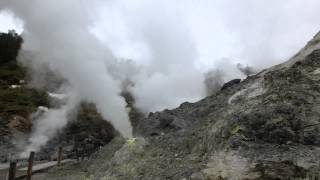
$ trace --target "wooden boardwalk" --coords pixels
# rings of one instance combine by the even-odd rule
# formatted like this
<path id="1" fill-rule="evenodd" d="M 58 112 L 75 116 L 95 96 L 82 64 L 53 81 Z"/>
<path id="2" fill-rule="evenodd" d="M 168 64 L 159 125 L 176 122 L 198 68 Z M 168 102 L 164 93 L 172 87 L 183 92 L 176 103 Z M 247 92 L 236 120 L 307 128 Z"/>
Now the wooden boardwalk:
<path id="1" fill-rule="evenodd" d="M 58 162 L 56 161 L 49 161 L 47 162 L 35 162 L 35 164 L 32 169 L 32 174 L 43 172 L 57 165 Z M 27 166 L 17 167 L 16 175 L 16 179 L 23 179 L 26 177 L 27 173 Z M 0 180 L 7 180 L 7 177 L 9 168 L 9 164 L 5 165 L 1 165 L 0 168 Z M 61 161 L 62 165 L 64 163 L 76 161 L 71 159 L 66 159 Z"/>

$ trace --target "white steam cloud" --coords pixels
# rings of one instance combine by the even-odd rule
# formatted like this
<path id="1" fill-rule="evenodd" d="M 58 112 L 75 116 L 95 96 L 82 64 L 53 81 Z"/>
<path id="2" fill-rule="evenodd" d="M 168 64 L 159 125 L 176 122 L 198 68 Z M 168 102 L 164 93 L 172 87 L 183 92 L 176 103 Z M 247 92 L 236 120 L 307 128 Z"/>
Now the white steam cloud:
<path id="1" fill-rule="evenodd" d="M 316 13 L 320 6 L 320 1 L 316 0 L 303 1 L 299 0 L 286 0 L 282 1 L 274 0 L 265 1 L 247 0 L 243 1 L 225 0 L 201 0 L 197 1 L 191 0 L 180 1 L 164 0 L 160 1 L 138 0 L 112 0 L 106 1 L 94 0 L 90 1 L 80 0 L 57 1 L 51 0 L 1 0 L 0 8 L 8 8 L 19 18 L 23 20 L 24 28 L 23 37 L 25 41 L 23 49 L 33 51 L 36 56 L 32 61 L 33 64 L 47 63 L 51 69 L 63 76 L 69 82 L 71 93 L 83 100 L 96 103 L 99 112 L 124 134 L 130 134 L 131 130 L 123 98 L 118 95 L 124 90 L 131 91 L 136 101 L 136 106 L 144 112 L 156 111 L 174 107 L 185 101 L 196 101 L 202 98 L 207 94 L 215 92 L 222 83 L 233 78 L 244 77 L 240 70 L 249 75 L 249 67 L 256 71 L 284 61 L 298 51 L 320 28 L 320 16 Z M 119 61 L 114 59 L 132 59 L 129 61 Z M 76 103 L 66 103 L 74 107 Z"/>
<path id="2" fill-rule="evenodd" d="M 61 75 L 66 78 L 70 86 L 72 96 L 79 97 L 78 102 L 82 100 L 95 103 L 98 110 L 104 118 L 112 122 L 116 129 L 120 131 L 125 136 L 131 136 L 131 128 L 125 106 L 126 106 L 124 99 L 120 95 L 121 91 L 120 84 L 112 78 L 107 70 L 108 63 L 114 61 L 114 57 L 106 47 L 102 46 L 99 42 L 88 30 L 90 24 L 90 20 L 87 15 L 84 4 L 77 0 L 70 0 L 61 2 L 53 1 L 33 0 L 23 1 L 1 0 L 0 6 L 10 9 L 15 15 L 23 20 L 24 24 L 24 29 L 23 36 L 24 40 L 23 49 L 29 51 L 36 52 L 32 63 L 48 63 L 50 68 Z M 67 102 L 67 106 L 62 106 L 60 110 L 51 110 L 48 115 L 44 117 L 43 122 L 38 122 L 31 138 L 37 138 L 40 136 L 47 136 L 47 141 L 53 136 L 55 131 L 65 125 L 67 120 L 66 111 L 76 107 L 76 103 Z M 35 140 L 31 139 L 31 143 L 40 143 Z M 41 146 L 47 142 L 42 141 Z M 35 144 L 36 148 L 41 145 Z M 69 101 L 73 99 L 69 97 Z M 56 123 L 60 125 L 53 125 Z"/>
<path id="3" fill-rule="evenodd" d="M 29 140 L 30 145 L 29 143 L 25 148 L 24 146 L 23 152 L 19 155 L 24 158 L 28 157 L 29 152 L 32 151 L 36 151 L 40 150 L 43 145 L 44 145 L 62 129 L 67 125 L 68 120 L 73 112 L 76 110 L 76 107 L 79 102 L 79 98 L 71 95 L 67 103 L 58 109 L 51 109 L 47 112 L 45 112 L 39 117 L 41 118 L 35 119 L 35 121 L 33 127 L 33 132 Z"/>
<path id="4" fill-rule="evenodd" d="M 94 22 L 99 22 L 98 27 L 96 23 L 91 30 L 95 34 L 105 43 L 112 47 L 113 52 L 120 57 L 124 57 L 135 60 L 139 66 L 139 72 L 129 77 L 133 84 L 129 89 L 135 98 L 136 107 L 145 113 L 162 110 L 168 108 L 173 108 L 186 101 L 198 101 L 206 95 L 203 72 L 195 66 L 198 55 L 198 51 L 186 21 L 182 15 L 176 12 L 176 8 L 165 3 L 146 1 L 140 1 L 135 4 L 128 3 L 124 1 L 113 1 L 103 2 L 99 1 L 97 12 L 92 12 L 97 18 Z M 115 30 L 111 31 L 109 27 L 118 28 Z M 119 52 L 117 46 L 121 47 Z M 103 12 L 110 12 L 105 14 Z"/>
<path id="5" fill-rule="evenodd" d="M 134 80 L 136 82 L 135 86 L 130 89 L 136 99 L 136 106 L 146 112 L 161 110 L 168 108 L 173 108 L 185 101 L 196 101 L 205 96 L 205 91 L 202 72 L 195 68 L 194 64 L 197 57 L 197 50 L 183 18 L 177 14 L 174 8 L 165 8 L 166 4 L 157 3 L 150 1 L 140 6 L 138 11 L 132 11 L 132 9 L 127 9 L 125 18 L 127 25 L 131 30 L 128 35 L 130 38 L 145 44 L 149 50 L 149 57 L 144 67 L 144 74 L 140 75 L 138 79 Z M 157 4 L 158 9 L 153 7 Z"/>
<path id="6" fill-rule="evenodd" d="M 255 70 L 260 70 L 284 61 L 298 51 L 320 28 L 320 17 L 316 13 L 316 9 L 320 8 L 320 1 L 312 0 L 305 2 L 298 0 L 286 0 L 280 2 L 276 0 L 264 1 L 247 0 L 239 2 L 231 0 L 201 0 L 197 1 L 191 0 L 179 1 L 165 0 L 159 1 L 137 0 L 112 0 L 110 1 L 95 1 L 92 6 L 96 7 L 91 14 L 95 17 L 94 24 L 91 30 L 101 40 L 110 47 L 116 56 L 131 59 L 144 66 L 142 75 L 136 78 L 136 85 L 131 89 L 137 101 L 137 106 L 145 112 L 174 107 L 183 101 L 195 101 L 204 96 L 205 88 L 202 83 L 204 82 L 204 74 L 213 69 L 224 73 L 223 81 L 227 81 L 233 78 L 246 77 L 236 66 L 240 63 L 245 67 L 251 67 Z"/>

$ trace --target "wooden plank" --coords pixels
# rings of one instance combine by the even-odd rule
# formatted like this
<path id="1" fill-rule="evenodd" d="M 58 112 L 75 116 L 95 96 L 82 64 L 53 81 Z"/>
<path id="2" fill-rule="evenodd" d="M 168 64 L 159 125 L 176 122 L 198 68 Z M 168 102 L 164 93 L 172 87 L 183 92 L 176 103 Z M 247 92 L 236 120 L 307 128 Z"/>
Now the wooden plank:
<path id="1" fill-rule="evenodd" d="M 12 161 L 11 163 L 10 161 L 9 173 L 8 180 L 15 180 L 16 172 L 16 164 L 18 164 L 14 161 Z"/>
<path id="2" fill-rule="evenodd" d="M 62 158 L 62 146 L 59 147 L 58 156 L 58 166 L 60 166 Z"/>
<path id="3" fill-rule="evenodd" d="M 30 154 L 28 162 L 27 179 L 26 177 L 27 180 L 31 180 L 32 174 L 32 170 L 34 158 L 35 152 L 30 152 Z"/>

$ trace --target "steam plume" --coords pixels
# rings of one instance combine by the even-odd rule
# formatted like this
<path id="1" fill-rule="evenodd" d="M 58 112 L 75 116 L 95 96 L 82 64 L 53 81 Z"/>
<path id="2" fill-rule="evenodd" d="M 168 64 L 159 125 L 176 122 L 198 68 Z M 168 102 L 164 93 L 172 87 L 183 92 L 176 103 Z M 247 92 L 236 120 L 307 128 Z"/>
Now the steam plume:
<path id="1" fill-rule="evenodd" d="M 101 1 L 69 0 L 62 3 L 51 0 L 30 0 L 26 1 L 2 0 L 0 6 L 12 10 L 16 16 L 22 19 L 24 24 L 24 49 L 34 52 L 35 56 L 29 63 L 33 67 L 38 67 L 42 63 L 49 64 L 49 68 L 63 77 L 68 81 L 66 89 L 72 89 L 71 93 L 83 100 L 96 103 L 98 109 L 105 118 L 112 121 L 116 128 L 124 134 L 130 134 L 131 129 L 128 120 L 124 100 L 118 95 L 125 90 L 134 95 L 136 106 L 144 112 L 154 111 L 175 107 L 184 101 L 196 101 L 208 94 L 214 92 L 220 84 L 233 78 L 244 77 L 253 70 L 265 68 L 285 60 L 305 44 L 320 28 L 319 24 L 320 18 L 312 9 L 320 9 L 320 4 L 318 0 L 312 0 L 305 2 L 298 0 L 272 0 L 263 2 L 250 0 L 243 2 L 235 2 L 231 0 L 202 1 L 185 0 L 182 6 L 180 1 L 164 0 L 160 1 L 134 0 Z M 115 61 L 114 56 L 118 58 L 133 59 L 133 63 Z M 236 67 L 238 63 L 251 65 Z M 211 69 L 219 69 L 219 74 Z"/>
<path id="2" fill-rule="evenodd" d="M 51 70 L 60 74 L 68 81 L 72 96 L 80 98 L 76 102 L 82 101 L 95 102 L 98 110 L 106 120 L 110 120 L 115 127 L 125 136 L 131 136 L 131 127 L 128 120 L 128 116 L 125 108 L 126 104 L 123 98 L 119 96 L 121 92 L 120 82 L 114 80 L 108 72 L 107 67 L 110 62 L 114 61 L 114 57 L 106 47 L 101 45 L 97 39 L 89 32 L 88 28 L 90 22 L 85 10 L 82 1 L 73 0 L 61 2 L 36 0 L 24 1 L 13 1 L 5 0 L 0 2 L 0 7 L 8 8 L 13 11 L 16 16 L 22 19 L 25 25 L 23 35 L 24 40 L 23 49 L 34 52 L 32 63 L 38 64 L 47 63 Z M 75 108 L 77 103 L 74 102 L 73 98 L 69 98 L 66 106 L 62 106 L 61 109 L 53 110 L 38 123 L 37 122 L 34 134 L 31 138 L 35 138 L 35 140 L 31 139 L 31 143 L 41 143 L 35 145 L 38 147 L 45 144 L 47 140 L 51 138 L 55 131 L 66 124 L 68 111 Z M 43 136 L 48 136 L 42 141 L 37 141 L 36 139 Z M 50 134 L 46 130 L 50 129 Z M 23 57 L 19 60 L 24 61 Z"/>

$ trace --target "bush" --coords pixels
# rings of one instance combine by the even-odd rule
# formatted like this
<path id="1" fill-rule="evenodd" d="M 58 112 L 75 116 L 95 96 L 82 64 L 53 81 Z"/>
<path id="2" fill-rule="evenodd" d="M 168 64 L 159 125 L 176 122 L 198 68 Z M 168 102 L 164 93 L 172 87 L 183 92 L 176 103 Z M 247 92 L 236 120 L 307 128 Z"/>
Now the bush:
<path id="1" fill-rule="evenodd" d="M 14 61 L 16 58 L 21 47 L 23 40 L 20 36 L 19 36 L 13 31 L 8 32 L 10 33 L 0 33 L 0 63 L 6 63 L 10 61 Z"/>

